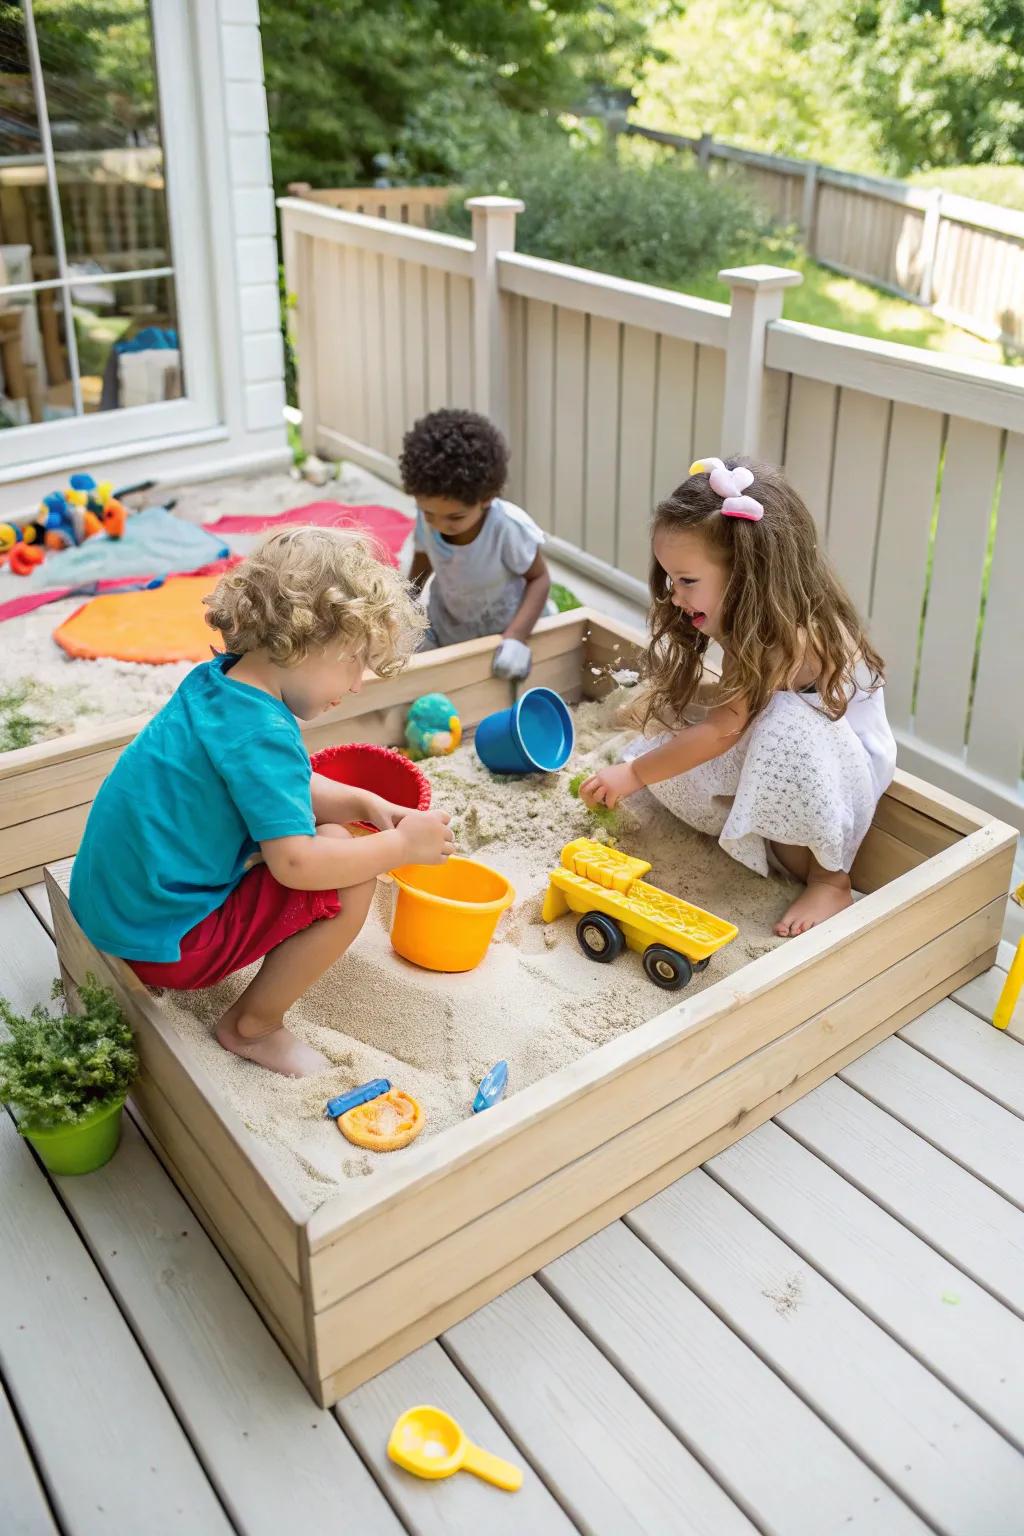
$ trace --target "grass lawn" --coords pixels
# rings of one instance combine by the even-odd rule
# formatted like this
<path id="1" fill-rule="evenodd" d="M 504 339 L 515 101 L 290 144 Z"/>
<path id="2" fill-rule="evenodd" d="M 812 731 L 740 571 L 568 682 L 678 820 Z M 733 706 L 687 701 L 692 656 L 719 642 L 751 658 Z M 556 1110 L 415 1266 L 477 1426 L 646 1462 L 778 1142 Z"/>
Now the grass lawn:
<path id="1" fill-rule="evenodd" d="M 803 273 L 804 283 L 784 291 L 784 315 L 786 319 L 844 331 L 876 339 L 929 349 L 965 358 L 996 363 L 1007 361 L 998 345 L 983 340 L 934 316 L 929 310 L 900 299 L 860 281 L 836 274 L 803 256 L 783 262 L 769 254 L 759 259 L 794 267 Z M 728 289 L 711 273 L 707 278 L 679 286 L 682 290 L 704 298 L 728 302 Z"/>

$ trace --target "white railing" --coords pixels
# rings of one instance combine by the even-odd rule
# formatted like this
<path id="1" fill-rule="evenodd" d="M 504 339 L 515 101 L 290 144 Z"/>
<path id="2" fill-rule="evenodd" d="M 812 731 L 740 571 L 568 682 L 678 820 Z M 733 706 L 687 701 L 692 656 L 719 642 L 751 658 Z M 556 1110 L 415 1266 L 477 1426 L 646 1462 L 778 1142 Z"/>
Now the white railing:
<path id="1" fill-rule="evenodd" d="M 740 169 L 758 201 L 778 223 L 798 225 L 809 256 L 834 270 L 867 281 L 932 309 L 937 315 L 1019 352 L 1024 352 L 1024 213 L 930 187 L 918 187 L 893 179 L 855 174 L 812 162 L 758 152 L 717 141 L 708 133 L 696 139 L 628 124 L 626 133 L 692 153 L 705 170 L 717 161 Z"/>
<path id="2" fill-rule="evenodd" d="M 888 704 L 905 766 L 1024 827 L 1024 602 L 1019 595 L 1024 556 L 1024 380 L 1015 370 L 953 362 L 916 350 L 781 321 L 782 292 L 799 274 L 768 266 L 723 273 L 733 296 L 729 307 L 514 253 L 516 203 L 507 199 L 473 200 L 473 242 L 284 198 L 282 210 L 288 287 L 297 297 L 296 335 L 304 437 L 309 448 L 347 457 L 394 481 L 402 432 L 424 410 L 459 404 L 488 412 L 506 428 L 514 452 L 510 492 L 545 527 L 560 557 L 642 600 L 649 557 L 647 526 L 653 504 L 671 491 L 700 453 L 747 451 L 782 464 L 809 504 L 839 572 L 866 617 L 888 667 Z"/>

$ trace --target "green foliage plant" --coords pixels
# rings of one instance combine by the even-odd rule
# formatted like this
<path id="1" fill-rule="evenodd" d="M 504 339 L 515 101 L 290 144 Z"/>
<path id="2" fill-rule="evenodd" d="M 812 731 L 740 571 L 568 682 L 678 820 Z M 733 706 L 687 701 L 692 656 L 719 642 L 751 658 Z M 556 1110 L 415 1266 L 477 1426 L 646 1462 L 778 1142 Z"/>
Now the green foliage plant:
<path id="1" fill-rule="evenodd" d="M 40 1128 L 72 1124 L 109 1102 L 125 1097 L 138 1071 L 138 1060 L 129 1025 L 112 992 L 89 976 L 79 989 L 82 1011 L 74 1014 L 64 1006 L 54 1012 L 37 1003 L 28 1015 L 17 1014 L 8 999 L 0 997 L 0 1024 L 8 1037 L 0 1042 L 0 1099 L 15 1105 L 24 1126 Z M 54 988 L 54 999 L 63 997 L 59 981 Z"/>

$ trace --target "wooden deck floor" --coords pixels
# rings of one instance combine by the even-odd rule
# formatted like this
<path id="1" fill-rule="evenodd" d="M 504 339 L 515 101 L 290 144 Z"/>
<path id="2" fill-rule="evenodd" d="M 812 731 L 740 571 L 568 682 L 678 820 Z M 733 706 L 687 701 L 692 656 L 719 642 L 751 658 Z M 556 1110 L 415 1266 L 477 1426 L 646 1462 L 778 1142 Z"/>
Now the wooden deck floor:
<path id="1" fill-rule="evenodd" d="M 7 1536 L 60 1532 L 128 1536 L 366 1532 L 373 1536 L 559 1536 L 737 1536 L 741 1534 L 1019 1536 L 1024 1527 L 1024 1015 L 1005 1036 L 988 1024 L 1003 971 L 982 976 L 743 1141 L 348 1397 L 333 1413 L 316 1408 L 132 1121 L 115 1161 L 93 1177 L 50 1181 L 0 1111 L 0 1529 Z M 525 1467 L 523 1491 L 509 1497 L 463 1476 L 425 1485 L 391 1467 L 384 1453 L 389 1427 L 401 1409 L 428 1400 L 449 1408 L 479 1442 Z M 56 966 L 41 889 L 0 898 L 0 990 L 20 1008 L 47 997 Z M 1024 933 L 1024 909 L 1010 906 L 1007 942 Z"/>

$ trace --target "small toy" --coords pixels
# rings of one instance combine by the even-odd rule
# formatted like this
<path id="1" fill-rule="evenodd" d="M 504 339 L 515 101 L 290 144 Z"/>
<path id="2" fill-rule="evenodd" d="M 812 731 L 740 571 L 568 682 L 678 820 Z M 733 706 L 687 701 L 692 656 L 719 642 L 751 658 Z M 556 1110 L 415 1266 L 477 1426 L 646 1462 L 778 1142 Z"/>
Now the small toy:
<path id="1" fill-rule="evenodd" d="M 328 1117 L 337 1119 L 350 1110 L 387 1093 L 392 1088 L 389 1080 L 381 1078 L 373 1080 L 342 1095 L 333 1098 L 328 1101 L 325 1112 Z"/>
<path id="2" fill-rule="evenodd" d="M 43 560 L 43 550 L 54 552 L 82 543 L 102 531 L 110 538 L 119 539 L 124 534 L 128 510 L 113 492 L 111 481 L 97 483 L 92 475 L 83 472 L 71 475 L 68 490 L 50 492 L 41 502 L 35 517 L 22 525 L 0 523 L 0 557 L 9 553 L 9 567 L 13 574 L 25 575 Z M 35 560 L 13 554 L 18 545 L 38 547 L 39 555 Z M 130 487 L 121 493 L 148 488 L 150 481 L 143 485 Z"/>
<path id="3" fill-rule="evenodd" d="M 414 761 L 427 757 L 448 755 L 456 750 L 462 739 L 461 723 L 452 701 L 440 693 L 430 693 L 417 698 L 410 707 L 405 723 L 405 737 L 410 756 Z"/>
<path id="4" fill-rule="evenodd" d="M 1024 938 L 1021 938 L 999 997 L 993 1017 L 993 1023 L 996 1028 L 1007 1030 L 1024 985 Z"/>
<path id="5" fill-rule="evenodd" d="M 391 1090 L 341 1114 L 336 1122 L 343 1135 L 353 1144 L 370 1150 L 382 1152 L 403 1148 L 419 1135 L 425 1125 L 425 1115 L 419 1103 L 410 1095 L 401 1090 Z"/>
<path id="6" fill-rule="evenodd" d="M 503 1491 L 516 1492 L 524 1482 L 521 1469 L 472 1443 L 456 1420 L 444 1411 L 432 1406 L 423 1405 L 412 1408 L 401 1415 L 394 1425 L 388 1443 L 388 1456 L 399 1466 L 419 1477 L 431 1480 L 447 1478 L 462 1468 Z"/>
<path id="7" fill-rule="evenodd" d="M 23 576 L 27 575 L 36 567 L 43 563 L 45 556 L 44 550 L 41 545 L 31 543 L 27 544 L 19 542 L 10 551 L 8 558 L 8 565 L 11 572 L 16 575 Z"/>
<path id="8" fill-rule="evenodd" d="M 542 911 L 543 922 L 555 920 L 570 910 L 581 914 L 575 932 L 584 955 L 600 963 L 610 963 L 627 947 L 642 953 L 643 969 L 650 980 L 666 991 L 685 988 L 693 975 L 705 969 L 713 954 L 737 937 L 737 927 L 647 883 L 642 877 L 653 867 L 649 863 L 583 837 L 567 844 L 562 851 L 560 867 L 551 873 Z"/>
<path id="9" fill-rule="evenodd" d="M 502 1099 L 507 1085 L 509 1068 L 507 1061 L 501 1060 L 487 1072 L 480 1083 L 472 1105 L 473 1113 L 478 1113 L 492 1106 Z"/>
<path id="10" fill-rule="evenodd" d="M 463 972 L 475 968 L 484 958 L 501 914 L 515 899 L 515 890 L 504 876 L 477 861 L 451 855 L 442 865 L 403 865 L 390 872 L 397 889 L 391 928 L 391 943 L 396 952 L 405 959 L 425 969 L 443 972 Z"/>
<path id="11" fill-rule="evenodd" d="M 574 730 L 571 716 L 562 698 L 550 688 L 538 687 L 525 691 L 512 707 L 487 716 L 476 728 L 475 745 L 479 758 L 491 772 L 509 775 L 520 775 L 538 772 L 555 772 L 563 767 L 571 755 L 574 744 Z"/>

